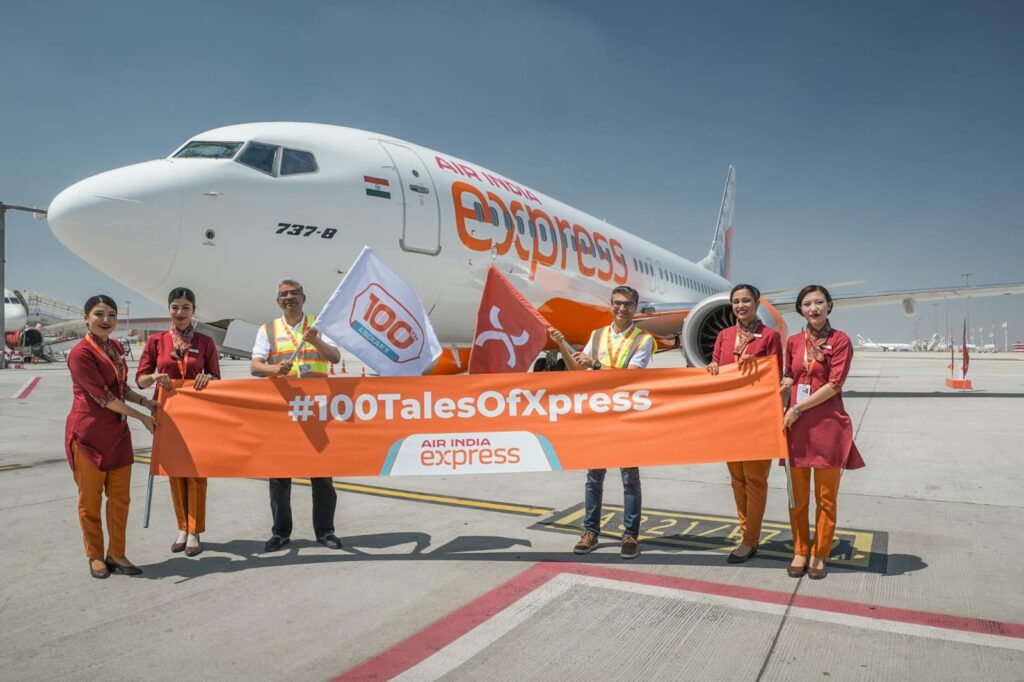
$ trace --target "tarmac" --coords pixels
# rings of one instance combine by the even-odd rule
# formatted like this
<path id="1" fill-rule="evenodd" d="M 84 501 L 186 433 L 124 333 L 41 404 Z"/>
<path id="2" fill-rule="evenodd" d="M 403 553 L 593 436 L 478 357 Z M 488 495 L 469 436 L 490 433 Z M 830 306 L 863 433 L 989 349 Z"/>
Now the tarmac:
<path id="1" fill-rule="evenodd" d="M 90 578 L 76 513 L 76 490 L 63 450 L 64 423 L 72 391 L 64 365 L 33 365 L 0 372 L 0 517 L 3 526 L 0 680 L 214 678 L 219 680 L 434 679 L 879 680 L 1024 680 L 1024 501 L 1020 460 L 1024 438 L 1024 355 L 1011 353 L 971 357 L 972 393 L 946 389 L 947 354 L 859 352 L 843 391 L 867 468 L 844 474 L 839 499 L 839 529 L 828 576 L 821 581 L 788 578 L 788 516 L 784 469 L 773 470 L 760 555 L 740 566 L 724 560 L 737 541 L 732 493 L 725 464 L 642 469 L 644 516 L 640 557 L 629 562 L 618 557 L 619 514 L 611 515 L 598 551 L 580 558 L 571 553 L 580 525 L 584 472 L 336 479 L 340 499 L 335 523 L 345 549 L 333 551 L 313 542 L 309 488 L 296 487 L 292 494 L 296 526 L 288 551 L 262 553 L 271 528 L 266 481 L 218 478 L 210 482 L 204 552 L 193 559 L 169 552 L 177 530 L 166 479 L 156 478 L 150 528 L 142 528 L 150 436 L 132 426 L 138 463 L 134 466 L 127 556 L 145 570 L 141 577 Z M 618 476 L 608 475 L 605 500 L 609 512 L 622 511 Z M 248 362 L 224 361 L 225 378 L 248 377 Z M 679 364 L 678 355 L 660 354 L 654 366 Z M 362 366 L 348 357 L 347 373 L 358 375 Z"/>

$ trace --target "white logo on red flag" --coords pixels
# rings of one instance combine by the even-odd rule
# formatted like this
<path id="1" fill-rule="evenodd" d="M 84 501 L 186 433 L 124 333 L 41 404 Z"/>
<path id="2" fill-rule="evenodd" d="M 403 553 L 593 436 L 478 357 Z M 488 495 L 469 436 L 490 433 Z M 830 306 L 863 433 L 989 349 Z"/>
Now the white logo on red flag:
<path id="1" fill-rule="evenodd" d="M 478 313 L 475 335 L 469 365 L 469 373 L 494 373 L 520 371 L 527 371 L 530 363 L 546 345 L 549 324 L 497 269 L 490 266 Z"/>

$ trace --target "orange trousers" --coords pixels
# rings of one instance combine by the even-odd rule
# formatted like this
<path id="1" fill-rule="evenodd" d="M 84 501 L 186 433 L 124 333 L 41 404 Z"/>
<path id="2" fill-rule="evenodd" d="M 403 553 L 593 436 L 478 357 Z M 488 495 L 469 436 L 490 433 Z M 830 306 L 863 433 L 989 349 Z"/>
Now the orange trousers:
<path id="1" fill-rule="evenodd" d="M 125 466 L 106 472 L 101 471 L 79 451 L 76 443 L 72 440 L 71 447 L 74 463 L 74 478 L 78 488 L 78 513 L 87 557 L 92 560 L 103 560 L 105 556 L 125 557 L 125 537 L 130 499 L 131 465 Z M 109 535 L 109 544 L 104 554 L 104 537 L 101 519 L 102 496 L 105 490 L 107 498 L 106 507 L 107 531 Z"/>
<path id="2" fill-rule="evenodd" d="M 205 532 L 205 515 L 208 479 L 204 478 L 184 477 L 169 477 L 172 499 L 179 530 L 195 535 Z"/>
<path id="3" fill-rule="evenodd" d="M 753 547 L 759 544 L 761 528 L 767 499 L 767 481 L 773 460 L 759 460 L 761 461 L 729 462 L 728 468 L 736 504 L 737 514 L 742 533 L 742 544 Z"/>
<path id="4" fill-rule="evenodd" d="M 837 498 L 842 470 L 821 468 L 791 467 L 792 483 L 796 508 L 790 510 L 791 527 L 794 545 L 794 554 L 801 556 L 811 555 L 816 558 L 827 559 L 831 553 L 833 539 L 836 526 Z M 810 539 L 810 532 L 808 516 L 811 475 L 812 470 L 814 475 L 816 506 L 815 539 L 812 547 Z"/>

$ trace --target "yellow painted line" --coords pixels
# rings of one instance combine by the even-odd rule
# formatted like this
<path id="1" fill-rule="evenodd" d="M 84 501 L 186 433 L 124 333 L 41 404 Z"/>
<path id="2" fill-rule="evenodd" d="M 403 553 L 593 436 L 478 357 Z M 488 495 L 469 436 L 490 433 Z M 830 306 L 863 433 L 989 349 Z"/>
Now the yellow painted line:
<path id="1" fill-rule="evenodd" d="M 30 465 L 16 464 L 12 464 L 8 465 L 0 465 L 0 472 L 5 471 L 9 471 L 30 468 Z"/>

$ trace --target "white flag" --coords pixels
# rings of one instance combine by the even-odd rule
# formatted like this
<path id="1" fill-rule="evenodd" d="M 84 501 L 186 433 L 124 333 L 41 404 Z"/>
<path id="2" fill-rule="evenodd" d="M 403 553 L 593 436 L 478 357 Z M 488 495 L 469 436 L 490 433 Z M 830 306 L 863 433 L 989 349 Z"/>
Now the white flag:
<path id="1" fill-rule="evenodd" d="M 411 286 L 386 266 L 369 247 L 365 246 L 320 313 L 315 324 L 320 332 L 355 355 L 379 375 L 421 375 L 432 366 L 442 350 L 422 303 Z"/>

